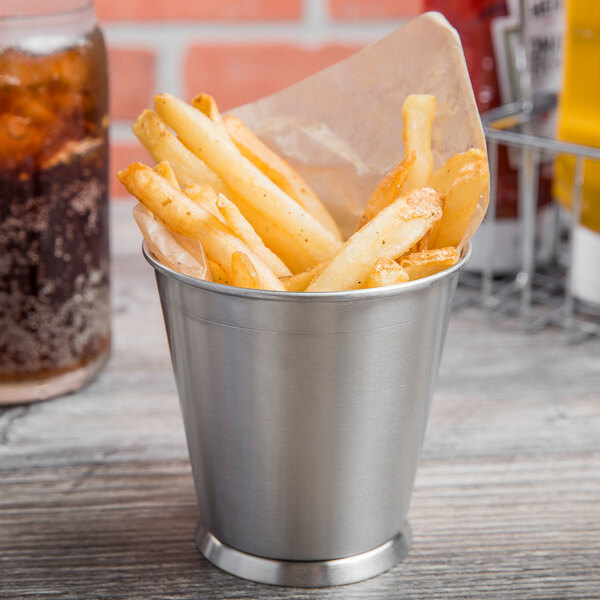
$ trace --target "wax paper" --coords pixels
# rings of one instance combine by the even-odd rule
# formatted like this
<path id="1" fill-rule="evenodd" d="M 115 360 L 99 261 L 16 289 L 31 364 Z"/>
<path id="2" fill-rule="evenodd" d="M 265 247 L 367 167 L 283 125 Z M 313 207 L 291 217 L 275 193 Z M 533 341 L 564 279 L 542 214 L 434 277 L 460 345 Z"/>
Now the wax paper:
<path id="1" fill-rule="evenodd" d="M 279 92 L 231 111 L 236 115 L 269 146 L 283 156 L 305 179 L 329 209 L 346 238 L 351 235 L 376 185 L 404 156 L 402 106 L 407 95 L 423 93 L 435 95 L 436 111 L 432 133 L 432 143 L 435 169 L 455 154 L 471 148 L 485 149 L 484 135 L 458 34 L 441 14 L 432 12 L 421 15 L 397 30 L 346 59 Z M 172 263 L 179 264 L 181 272 L 203 274 L 201 278 L 210 279 L 210 270 L 201 256 L 199 261 L 190 256 L 179 240 L 157 221 L 149 222 L 150 214 L 138 211 L 137 220 L 148 242 Z M 487 193 L 481 199 L 459 249 L 463 248 L 483 218 L 488 202 Z"/>
<path id="2" fill-rule="evenodd" d="M 200 242 L 180 235 L 169 230 L 146 208 L 138 203 L 133 209 L 133 215 L 146 242 L 148 250 L 158 258 L 162 263 L 179 272 L 192 277 L 211 281 L 212 277 Z"/>
<path id="3" fill-rule="evenodd" d="M 307 181 L 330 210 L 346 237 L 350 235 L 379 180 L 404 157 L 401 110 L 407 95 L 420 93 L 433 94 L 436 98 L 436 112 L 432 134 L 435 168 L 455 154 L 471 148 L 485 149 L 485 139 L 470 81 L 459 36 L 440 13 L 430 12 L 420 16 L 345 60 L 277 93 L 231 111 L 272 148 L 284 156 Z M 467 237 L 473 233 L 483 217 L 488 199 L 484 197 L 475 213 Z"/>

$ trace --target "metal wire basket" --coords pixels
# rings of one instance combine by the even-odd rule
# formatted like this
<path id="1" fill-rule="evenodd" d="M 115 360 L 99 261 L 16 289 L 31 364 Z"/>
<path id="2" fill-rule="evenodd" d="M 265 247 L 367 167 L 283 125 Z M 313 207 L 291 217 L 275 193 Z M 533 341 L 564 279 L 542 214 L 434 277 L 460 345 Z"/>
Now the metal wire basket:
<path id="1" fill-rule="evenodd" d="M 526 41 L 528 37 L 528 1 L 520 0 L 521 22 L 519 40 L 515 54 L 520 94 L 519 101 L 503 105 L 482 115 L 487 142 L 490 167 L 490 202 L 486 219 L 486 234 L 482 241 L 483 266 L 480 273 L 467 272 L 462 275 L 459 302 L 478 303 L 492 321 L 499 321 L 510 315 L 518 314 L 524 332 L 533 333 L 553 323 L 564 328 L 567 343 L 579 342 L 593 335 L 600 335 L 600 307 L 591 306 L 576 299 L 573 293 L 573 248 L 575 228 L 580 224 L 582 191 L 584 182 L 584 163 L 585 159 L 600 160 L 600 149 L 532 134 L 531 125 L 538 116 L 556 107 L 557 99 L 554 95 L 533 96 L 531 83 L 530 62 Z M 520 236 L 519 267 L 515 273 L 499 278 L 494 273 L 494 257 L 498 249 L 495 236 L 497 227 L 496 207 L 498 183 L 498 146 L 505 146 L 515 149 L 519 157 L 518 180 L 518 199 Z M 575 158 L 572 205 L 570 213 L 564 213 L 555 202 L 552 207 L 551 251 L 543 262 L 536 260 L 536 218 L 538 202 L 539 163 L 542 156 L 570 155 Z"/>

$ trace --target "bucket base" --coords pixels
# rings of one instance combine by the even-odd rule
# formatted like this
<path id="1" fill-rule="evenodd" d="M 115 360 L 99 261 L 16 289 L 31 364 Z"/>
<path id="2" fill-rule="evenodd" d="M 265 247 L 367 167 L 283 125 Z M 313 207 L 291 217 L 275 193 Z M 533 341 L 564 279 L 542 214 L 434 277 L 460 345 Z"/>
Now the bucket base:
<path id="1" fill-rule="evenodd" d="M 270 559 L 242 552 L 224 544 L 208 531 L 199 523 L 196 532 L 196 543 L 203 556 L 213 564 L 222 570 L 241 578 L 265 584 L 294 587 L 315 588 L 349 584 L 368 579 L 389 570 L 406 556 L 411 546 L 412 536 L 409 524 L 406 522 L 402 531 L 382 545 L 360 554 L 338 559 L 322 561 L 294 561 Z"/>

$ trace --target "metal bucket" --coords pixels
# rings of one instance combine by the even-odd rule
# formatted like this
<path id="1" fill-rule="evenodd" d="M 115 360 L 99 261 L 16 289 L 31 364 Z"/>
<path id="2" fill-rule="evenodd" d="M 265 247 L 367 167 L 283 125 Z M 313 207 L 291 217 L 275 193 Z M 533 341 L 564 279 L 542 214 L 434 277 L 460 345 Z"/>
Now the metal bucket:
<path id="1" fill-rule="evenodd" d="M 391 568 L 408 553 L 411 539 L 406 517 L 458 276 L 469 256 L 450 269 L 424 279 L 385 288 L 325 293 L 265 292 L 200 281 L 174 272 L 143 252 L 155 270 L 181 405 L 201 517 L 196 538 L 201 554 L 218 567 L 240 577 L 269 584 L 312 587 L 344 584 L 366 579 Z"/>

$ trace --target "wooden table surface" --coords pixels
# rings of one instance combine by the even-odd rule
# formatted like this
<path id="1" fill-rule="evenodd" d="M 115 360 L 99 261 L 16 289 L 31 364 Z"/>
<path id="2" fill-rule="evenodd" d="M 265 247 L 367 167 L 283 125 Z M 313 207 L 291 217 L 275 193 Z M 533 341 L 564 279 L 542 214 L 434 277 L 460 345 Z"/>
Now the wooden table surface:
<path id="1" fill-rule="evenodd" d="M 409 556 L 391 571 L 363 583 L 324 590 L 303 590 L 264 586 L 239 580 L 212 567 L 196 550 L 192 536 L 198 515 L 182 425 L 153 274 L 139 252 L 140 239 L 129 214 L 130 204 L 113 206 L 113 353 L 107 368 L 98 379 L 79 393 L 46 402 L 0 409 L 0 598 L 316 598 L 362 599 L 509 598 L 600 598 L 600 341 L 596 339 L 567 348 L 558 329 L 548 329 L 532 337 L 521 334 L 515 319 L 491 326 L 477 309 L 455 310 L 451 322 L 409 515 L 415 539 Z"/>

